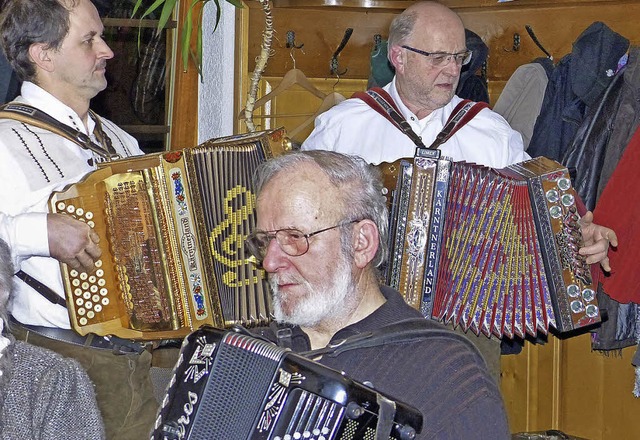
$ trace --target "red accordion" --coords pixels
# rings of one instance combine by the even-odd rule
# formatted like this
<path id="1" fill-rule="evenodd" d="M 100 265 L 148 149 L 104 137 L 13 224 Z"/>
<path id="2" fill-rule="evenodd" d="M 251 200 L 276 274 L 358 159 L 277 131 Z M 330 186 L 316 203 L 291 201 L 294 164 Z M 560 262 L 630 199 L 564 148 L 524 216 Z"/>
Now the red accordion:
<path id="1" fill-rule="evenodd" d="M 437 150 L 419 149 L 414 160 L 387 166 L 383 173 L 393 171 L 397 178 L 393 196 L 390 232 L 390 261 L 386 270 L 386 282 L 401 292 L 407 302 L 428 317 L 491 336 L 506 337 L 546 334 L 551 326 L 563 333 L 599 323 L 601 319 L 589 266 L 578 251 L 582 244 L 575 194 L 567 169 L 557 162 L 541 157 L 500 169 L 441 159 Z"/>

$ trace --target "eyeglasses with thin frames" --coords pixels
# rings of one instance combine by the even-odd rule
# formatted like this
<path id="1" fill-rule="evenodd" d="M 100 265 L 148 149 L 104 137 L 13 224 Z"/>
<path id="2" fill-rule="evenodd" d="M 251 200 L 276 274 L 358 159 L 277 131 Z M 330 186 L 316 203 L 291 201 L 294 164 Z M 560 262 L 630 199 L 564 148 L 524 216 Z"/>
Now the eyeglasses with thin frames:
<path id="1" fill-rule="evenodd" d="M 301 256 L 308 252 L 310 244 L 308 239 L 320 233 L 361 221 L 359 220 L 345 220 L 335 225 L 306 234 L 299 230 L 294 228 L 287 228 L 270 231 L 255 231 L 248 236 L 245 241 L 247 249 L 256 260 L 257 264 L 261 265 L 266 255 L 271 240 L 275 239 L 283 252 L 290 256 Z"/>
<path id="2" fill-rule="evenodd" d="M 456 64 L 461 66 L 466 65 L 472 60 L 472 51 L 466 50 L 462 52 L 456 53 L 434 52 L 428 52 L 406 45 L 402 45 L 401 47 L 410 51 L 417 53 L 426 57 L 434 67 L 444 67 L 448 65 L 451 60 L 455 60 Z"/>

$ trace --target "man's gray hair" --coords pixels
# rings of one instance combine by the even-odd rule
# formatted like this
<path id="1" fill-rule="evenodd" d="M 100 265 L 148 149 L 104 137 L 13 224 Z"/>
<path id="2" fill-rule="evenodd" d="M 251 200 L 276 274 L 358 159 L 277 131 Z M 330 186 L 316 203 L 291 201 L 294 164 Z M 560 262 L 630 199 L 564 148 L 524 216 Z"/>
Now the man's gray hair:
<path id="1" fill-rule="evenodd" d="M 377 252 L 372 261 L 373 267 L 379 267 L 386 260 L 389 215 L 383 190 L 383 186 L 379 170 L 357 156 L 352 156 L 330 151 L 318 150 L 311 151 L 293 151 L 266 161 L 257 168 L 254 178 L 254 189 L 258 198 L 265 185 L 271 181 L 279 173 L 294 169 L 304 163 L 311 163 L 316 165 L 326 174 L 330 181 L 339 191 L 344 209 L 343 215 L 345 220 L 353 220 L 370 219 L 376 224 L 379 235 L 379 244 Z"/>
<path id="2" fill-rule="evenodd" d="M 389 31 L 388 40 L 388 49 L 395 45 L 399 46 L 406 44 L 407 40 L 411 35 L 418 17 L 417 12 L 406 12 L 398 15 L 392 20 Z M 390 55 L 390 50 L 387 55 Z"/>

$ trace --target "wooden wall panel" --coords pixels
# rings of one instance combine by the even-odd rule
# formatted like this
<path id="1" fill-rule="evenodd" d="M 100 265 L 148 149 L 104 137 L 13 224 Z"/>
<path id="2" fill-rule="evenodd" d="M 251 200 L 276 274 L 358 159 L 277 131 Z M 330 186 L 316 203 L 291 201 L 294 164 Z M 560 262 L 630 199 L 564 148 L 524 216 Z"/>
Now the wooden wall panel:
<path id="1" fill-rule="evenodd" d="M 582 31 L 595 21 L 603 21 L 615 31 L 629 38 L 633 44 L 640 44 L 640 31 L 635 20 L 628 17 L 640 17 L 640 2 L 601 1 L 553 2 L 517 1 L 501 4 L 493 1 L 443 1 L 454 6 L 468 28 L 480 35 L 489 47 L 488 77 L 492 87 L 492 102 L 496 99 L 504 84 L 516 68 L 544 54 L 534 43 L 525 30 L 525 25 L 530 25 L 544 46 L 557 60 L 571 51 L 572 44 Z M 341 69 L 347 69 L 343 79 L 366 79 L 369 75 L 369 56 L 376 33 L 386 38 L 391 20 L 401 10 L 397 9 L 326 8 L 276 7 L 272 9 L 276 37 L 272 46 L 273 54 L 264 73 L 268 76 L 281 76 L 295 65 L 303 71 L 310 77 L 321 78 L 331 77 L 329 63 L 347 28 L 353 28 L 353 33 L 348 43 L 338 58 Z M 253 3 L 249 3 L 248 60 L 255 60 L 259 52 L 264 19 L 262 10 Z M 286 31 L 294 31 L 297 44 L 304 43 L 303 49 L 290 51 L 286 46 Z M 516 33 L 521 37 L 520 51 L 512 52 L 513 38 Z M 395 2 L 404 5 L 411 2 Z M 255 64 L 250 61 L 250 70 Z"/>

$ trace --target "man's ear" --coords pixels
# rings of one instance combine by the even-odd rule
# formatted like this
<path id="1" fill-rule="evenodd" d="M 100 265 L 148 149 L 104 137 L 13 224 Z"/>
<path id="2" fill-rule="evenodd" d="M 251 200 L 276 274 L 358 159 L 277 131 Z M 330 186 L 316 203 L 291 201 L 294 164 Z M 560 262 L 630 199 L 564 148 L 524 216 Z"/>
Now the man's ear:
<path id="1" fill-rule="evenodd" d="M 30 57 L 35 64 L 40 68 L 48 72 L 53 71 L 54 67 L 53 61 L 50 56 L 51 50 L 46 44 L 42 43 L 33 43 L 29 48 L 29 53 Z"/>
<path id="2" fill-rule="evenodd" d="M 394 67 L 397 72 L 402 72 L 404 68 L 405 64 L 405 51 L 398 45 L 394 45 L 388 48 L 388 57 L 391 63 Z"/>
<path id="3" fill-rule="evenodd" d="M 377 227 L 373 221 L 368 219 L 366 219 L 359 222 L 355 228 L 354 241 L 354 261 L 357 267 L 361 269 L 363 268 L 373 260 L 379 247 L 379 235 Z"/>

